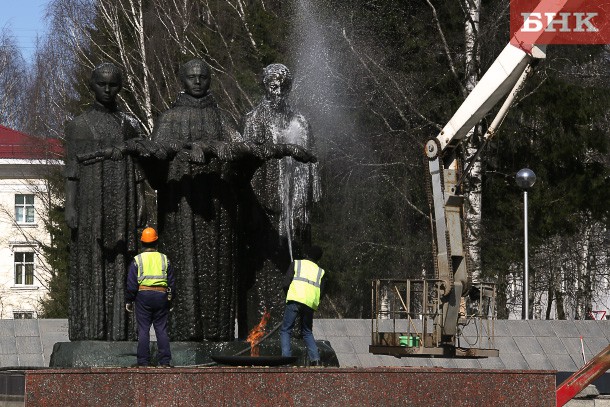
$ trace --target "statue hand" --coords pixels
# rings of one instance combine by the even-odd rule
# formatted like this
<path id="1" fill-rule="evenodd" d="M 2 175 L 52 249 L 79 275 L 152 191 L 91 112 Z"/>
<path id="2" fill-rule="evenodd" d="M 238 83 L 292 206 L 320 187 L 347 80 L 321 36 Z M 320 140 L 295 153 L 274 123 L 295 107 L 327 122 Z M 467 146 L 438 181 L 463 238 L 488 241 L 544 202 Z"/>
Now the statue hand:
<path id="1" fill-rule="evenodd" d="M 150 140 L 146 142 L 146 146 L 150 149 L 151 156 L 159 160 L 167 160 L 173 157 L 177 154 L 179 149 L 178 144 L 174 142 L 170 143 L 163 143 Z"/>
<path id="2" fill-rule="evenodd" d="M 171 148 L 171 147 L 165 144 L 152 141 L 149 141 L 151 150 L 151 155 L 155 158 L 159 160 L 163 160 L 164 161 L 175 154 Z"/>
<path id="3" fill-rule="evenodd" d="M 314 162 L 317 160 L 309 151 L 302 147 L 294 144 L 286 144 L 288 155 L 292 157 L 296 160 L 303 163 Z"/>
<path id="4" fill-rule="evenodd" d="M 200 164 L 204 164 L 206 160 L 205 159 L 205 153 L 203 147 L 198 143 L 193 143 L 189 154 L 189 161 Z"/>
<path id="5" fill-rule="evenodd" d="M 253 154 L 252 149 L 249 145 L 243 142 L 235 142 L 231 144 L 232 160 L 239 160 L 252 155 Z"/>
<path id="6" fill-rule="evenodd" d="M 259 152 L 260 154 L 260 158 L 264 160 L 268 160 L 270 158 L 274 157 L 277 149 L 277 145 L 273 144 L 263 144 L 260 148 Z"/>
<path id="7" fill-rule="evenodd" d="M 117 161 L 123 158 L 123 154 L 119 148 L 115 147 L 108 147 L 102 152 L 104 152 L 104 156 L 109 158 L 115 161 Z"/>
<path id="8" fill-rule="evenodd" d="M 76 212 L 77 211 L 66 209 L 65 216 L 66 222 L 69 228 L 72 229 L 76 229 L 78 226 L 78 218 Z"/>
<path id="9" fill-rule="evenodd" d="M 129 152 L 133 152 L 142 157 L 148 157 L 155 156 L 157 151 L 157 143 L 151 141 L 146 139 L 131 139 L 126 142 L 126 147 Z"/>
<path id="10" fill-rule="evenodd" d="M 257 159 L 262 160 L 264 159 L 264 150 L 263 152 L 264 147 L 259 145 L 252 144 L 248 144 L 247 147 L 249 151 L 248 154 L 249 155 Z"/>
<path id="11" fill-rule="evenodd" d="M 226 142 L 216 142 L 212 147 L 215 154 L 221 161 L 233 161 L 234 155 L 230 144 Z"/>
<path id="12" fill-rule="evenodd" d="M 143 155 L 140 151 L 140 147 L 138 141 L 140 140 L 136 138 L 133 138 L 128 140 L 125 143 L 125 150 L 129 152 L 136 152 L 141 155 Z"/>
<path id="13" fill-rule="evenodd" d="M 169 152 L 176 154 L 181 151 L 182 151 L 182 147 L 178 142 L 174 141 L 169 141 L 171 142 L 164 143 L 163 147 Z"/>

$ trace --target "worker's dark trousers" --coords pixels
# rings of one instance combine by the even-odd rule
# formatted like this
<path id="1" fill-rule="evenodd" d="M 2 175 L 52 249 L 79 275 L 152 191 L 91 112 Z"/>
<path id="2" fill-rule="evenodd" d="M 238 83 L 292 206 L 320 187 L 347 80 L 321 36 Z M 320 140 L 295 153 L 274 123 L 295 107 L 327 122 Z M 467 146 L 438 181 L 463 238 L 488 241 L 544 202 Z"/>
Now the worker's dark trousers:
<path id="1" fill-rule="evenodd" d="M 290 339 L 297 317 L 300 315 L 302 319 L 301 331 L 307 348 L 309 360 L 313 362 L 320 360 L 319 352 L 312 331 L 314 314 L 314 310 L 304 304 L 293 301 L 288 301 L 285 307 L 283 320 L 280 332 L 280 340 L 282 356 L 292 356 Z"/>
<path id="2" fill-rule="evenodd" d="M 169 338 L 167 330 L 168 325 L 169 301 L 167 301 L 167 294 L 159 291 L 138 291 L 135 301 L 135 309 L 138 328 L 137 332 L 138 336 L 137 359 L 138 365 L 145 366 L 149 365 L 150 361 L 150 326 L 154 326 L 159 354 L 159 365 L 170 365 L 171 355 L 169 343 Z"/>

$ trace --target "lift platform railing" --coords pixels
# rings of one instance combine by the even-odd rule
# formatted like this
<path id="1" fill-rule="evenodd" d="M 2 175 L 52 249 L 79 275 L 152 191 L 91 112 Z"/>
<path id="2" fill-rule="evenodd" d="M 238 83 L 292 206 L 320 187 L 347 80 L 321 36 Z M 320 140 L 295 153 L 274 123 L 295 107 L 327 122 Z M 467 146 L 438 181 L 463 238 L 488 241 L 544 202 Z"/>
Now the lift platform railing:
<path id="1" fill-rule="evenodd" d="M 478 357 L 497 356 L 497 352 L 494 348 L 494 321 L 496 316 L 495 301 L 496 292 L 495 285 L 487 283 L 474 284 L 468 297 L 463 298 L 454 346 L 441 345 L 441 340 L 444 318 L 440 291 L 436 288 L 443 281 L 436 279 L 380 279 L 372 281 L 372 297 L 371 345 L 369 349 L 371 353 L 399 356 L 449 356 Z"/>

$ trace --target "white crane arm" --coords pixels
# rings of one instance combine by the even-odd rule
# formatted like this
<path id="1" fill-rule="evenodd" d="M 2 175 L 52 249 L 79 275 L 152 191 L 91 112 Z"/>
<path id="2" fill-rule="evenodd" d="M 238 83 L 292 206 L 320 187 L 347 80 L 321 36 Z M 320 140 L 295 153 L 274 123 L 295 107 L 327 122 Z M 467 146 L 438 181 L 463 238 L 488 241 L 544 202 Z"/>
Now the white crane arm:
<path id="1" fill-rule="evenodd" d="M 467 134 L 499 101 L 503 97 L 511 91 L 532 59 L 531 55 L 513 45 L 508 44 L 453 116 L 445 126 L 437 137 L 442 150 L 453 147 L 463 139 Z"/>
<path id="2" fill-rule="evenodd" d="M 550 37 L 546 29 L 551 20 L 547 20 L 546 24 L 541 22 L 545 29 L 535 34 L 529 33 L 525 35 L 518 31 L 513 38 L 511 42 L 507 45 L 436 138 L 440 144 L 440 150 L 443 151 L 448 148 L 454 148 L 469 132 L 499 101 L 502 97 L 508 94 L 514 88 L 522 74 L 534 58 L 544 58 L 544 52 L 534 45 L 542 35 L 546 35 L 546 42 Z M 555 15 L 561 11 L 569 0 L 542 0 L 531 14 L 536 15 Z M 520 44 L 519 48 L 512 44 Z"/>

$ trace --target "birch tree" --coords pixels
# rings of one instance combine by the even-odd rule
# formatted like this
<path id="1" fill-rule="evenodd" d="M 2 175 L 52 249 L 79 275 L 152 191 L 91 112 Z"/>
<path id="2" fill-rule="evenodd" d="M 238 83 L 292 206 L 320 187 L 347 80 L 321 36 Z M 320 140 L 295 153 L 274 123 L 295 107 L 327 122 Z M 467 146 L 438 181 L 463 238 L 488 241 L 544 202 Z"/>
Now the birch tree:
<path id="1" fill-rule="evenodd" d="M 65 47 L 57 37 L 57 32 L 52 31 L 48 36 L 38 42 L 30 71 L 28 84 L 24 89 L 26 100 L 22 114 L 29 119 L 24 124 L 24 132 L 40 137 L 63 138 L 63 126 L 70 116 L 67 107 L 75 97 L 75 93 L 72 87 L 71 77 L 74 71 L 73 57 L 69 49 Z"/>
<path id="2" fill-rule="evenodd" d="M 583 214 L 583 221 L 577 233 L 571 236 L 555 236 L 536 248 L 532 257 L 532 266 L 540 271 L 534 280 L 534 291 L 537 295 L 533 302 L 541 307 L 534 307 L 531 317 L 538 319 L 587 319 L 591 317 L 590 312 L 598 309 L 605 310 L 610 306 L 610 298 L 607 291 L 610 277 L 610 269 L 608 263 L 607 234 L 605 226 L 600 222 L 594 220 L 589 216 Z"/>
<path id="3" fill-rule="evenodd" d="M 465 239 L 468 245 L 469 262 L 473 280 L 477 281 L 481 272 L 481 247 L 482 199 L 482 181 L 483 173 L 481 157 L 476 154 L 481 145 L 480 134 L 481 136 L 480 126 L 476 125 L 467 135 L 466 156 L 464 162 L 468 163 L 473 160 L 469 174 L 466 174 L 467 184 L 465 212 L 466 230 L 467 235 Z M 465 21 L 464 31 L 465 35 L 465 84 L 466 92 L 470 93 L 477 84 L 480 76 L 480 65 L 479 26 L 481 7 L 481 0 L 466 0 L 460 3 L 464 9 Z"/>
<path id="4" fill-rule="evenodd" d="M 9 28 L 3 27 L 0 31 L 0 96 L 0 124 L 13 129 L 22 129 L 22 126 L 25 121 L 21 114 L 24 98 L 24 89 L 26 86 L 27 70 L 25 62 L 17 46 L 17 44 Z"/>

